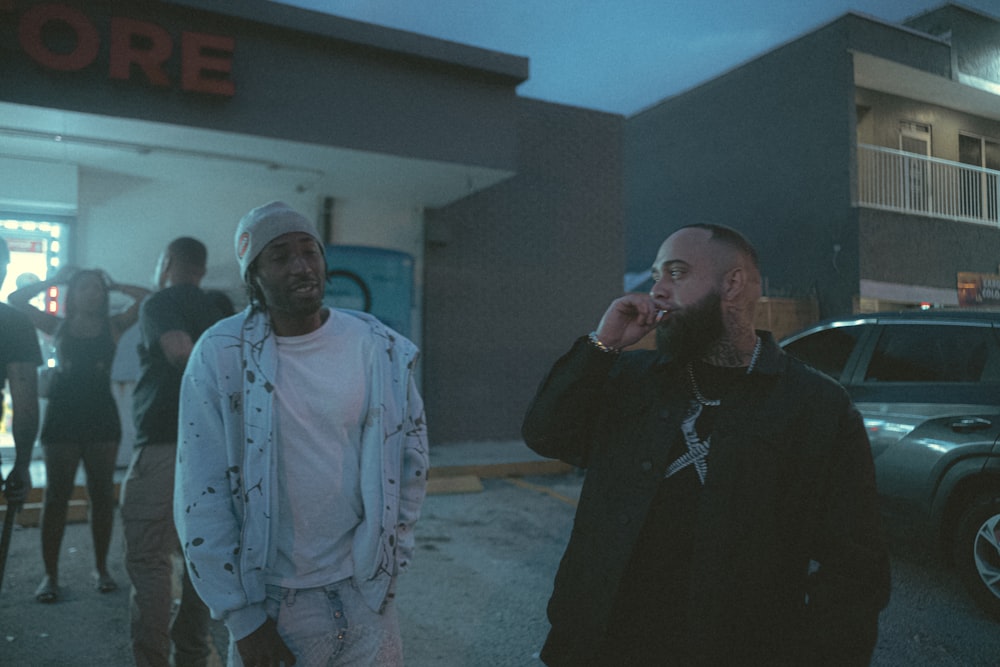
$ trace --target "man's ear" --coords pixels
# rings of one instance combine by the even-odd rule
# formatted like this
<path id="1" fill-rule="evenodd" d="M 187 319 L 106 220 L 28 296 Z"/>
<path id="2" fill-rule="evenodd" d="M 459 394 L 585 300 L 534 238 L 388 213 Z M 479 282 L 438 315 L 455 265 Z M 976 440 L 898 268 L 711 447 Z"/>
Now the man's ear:
<path id="1" fill-rule="evenodd" d="M 748 276 L 744 268 L 739 265 L 726 272 L 723 278 L 722 292 L 721 292 L 723 300 L 732 300 L 740 297 L 746 288 Z"/>
<path id="2" fill-rule="evenodd" d="M 170 271 L 174 260 L 172 253 L 168 251 L 164 254 L 163 259 L 161 266 L 161 273 L 166 274 Z"/>
<path id="3" fill-rule="evenodd" d="M 263 294 L 256 271 L 251 264 L 251 268 L 248 272 L 247 279 L 246 281 L 251 291 L 252 298 L 256 300 L 262 305 L 264 304 Z"/>

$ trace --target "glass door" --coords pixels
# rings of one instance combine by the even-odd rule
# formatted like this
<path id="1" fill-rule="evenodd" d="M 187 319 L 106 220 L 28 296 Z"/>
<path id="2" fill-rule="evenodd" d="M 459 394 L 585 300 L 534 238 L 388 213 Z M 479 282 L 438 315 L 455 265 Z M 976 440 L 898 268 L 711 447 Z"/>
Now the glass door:
<path id="1" fill-rule="evenodd" d="M 906 121 L 902 121 L 900 125 L 900 150 L 920 157 L 910 158 L 904 158 L 903 171 L 904 204 L 908 209 L 920 211 L 929 211 L 930 205 L 929 162 L 925 159 L 931 155 L 931 134 L 929 125 Z"/>

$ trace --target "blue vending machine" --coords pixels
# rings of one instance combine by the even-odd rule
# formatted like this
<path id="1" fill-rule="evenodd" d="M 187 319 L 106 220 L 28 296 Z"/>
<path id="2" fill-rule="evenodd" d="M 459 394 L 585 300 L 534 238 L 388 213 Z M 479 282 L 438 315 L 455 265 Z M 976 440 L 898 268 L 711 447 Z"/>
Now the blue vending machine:
<path id="1" fill-rule="evenodd" d="M 366 246 L 327 245 L 325 250 L 327 265 L 327 277 L 325 293 L 325 302 L 328 306 L 358 310 L 373 314 L 386 324 L 406 337 L 411 335 L 411 309 L 413 297 L 414 260 L 411 255 L 398 251 Z"/>

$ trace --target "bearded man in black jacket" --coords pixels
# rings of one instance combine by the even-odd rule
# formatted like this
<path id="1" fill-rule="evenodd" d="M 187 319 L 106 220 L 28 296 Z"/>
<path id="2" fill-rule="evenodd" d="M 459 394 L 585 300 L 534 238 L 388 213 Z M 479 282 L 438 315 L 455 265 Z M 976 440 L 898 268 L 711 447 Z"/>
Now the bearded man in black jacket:
<path id="1" fill-rule="evenodd" d="M 652 267 L 654 285 L 649 295 L 631 293 L 612 302 L 594 332 L 578 340 L 546 377 L 525 418 L 522 435 L 534 451 L 588 469 L 571 537 L 558 572 L 548 610 L 552 627 L 541 655 L 546 665 L 868 665 L 876 642 L 879 611 L 887 604 L 890 586 L 889 563 L 878 512 L 872 459 L 862 418 L 839 384 L 783 353 L 769 332 L 754 330 L 754 309 L 762 291 L 756 249 L 737 231 L 720 225 L 694 225 L 677 230 L 662 245 Z M 656 329 L 657 350 L 622 351 Z"/>

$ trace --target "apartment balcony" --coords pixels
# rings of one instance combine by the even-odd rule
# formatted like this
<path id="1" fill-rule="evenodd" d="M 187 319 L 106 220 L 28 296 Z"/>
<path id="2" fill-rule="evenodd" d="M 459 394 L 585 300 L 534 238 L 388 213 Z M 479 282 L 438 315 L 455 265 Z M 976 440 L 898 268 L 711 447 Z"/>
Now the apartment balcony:
<path id="1" fill-rule="evenodd" d="M 858 146 L 858 185 L 857 206 L 995 226 L 1000 226 L 1000 187 L 1000 171 L 977 167 L 893 149 L 862 144 Z"/>

